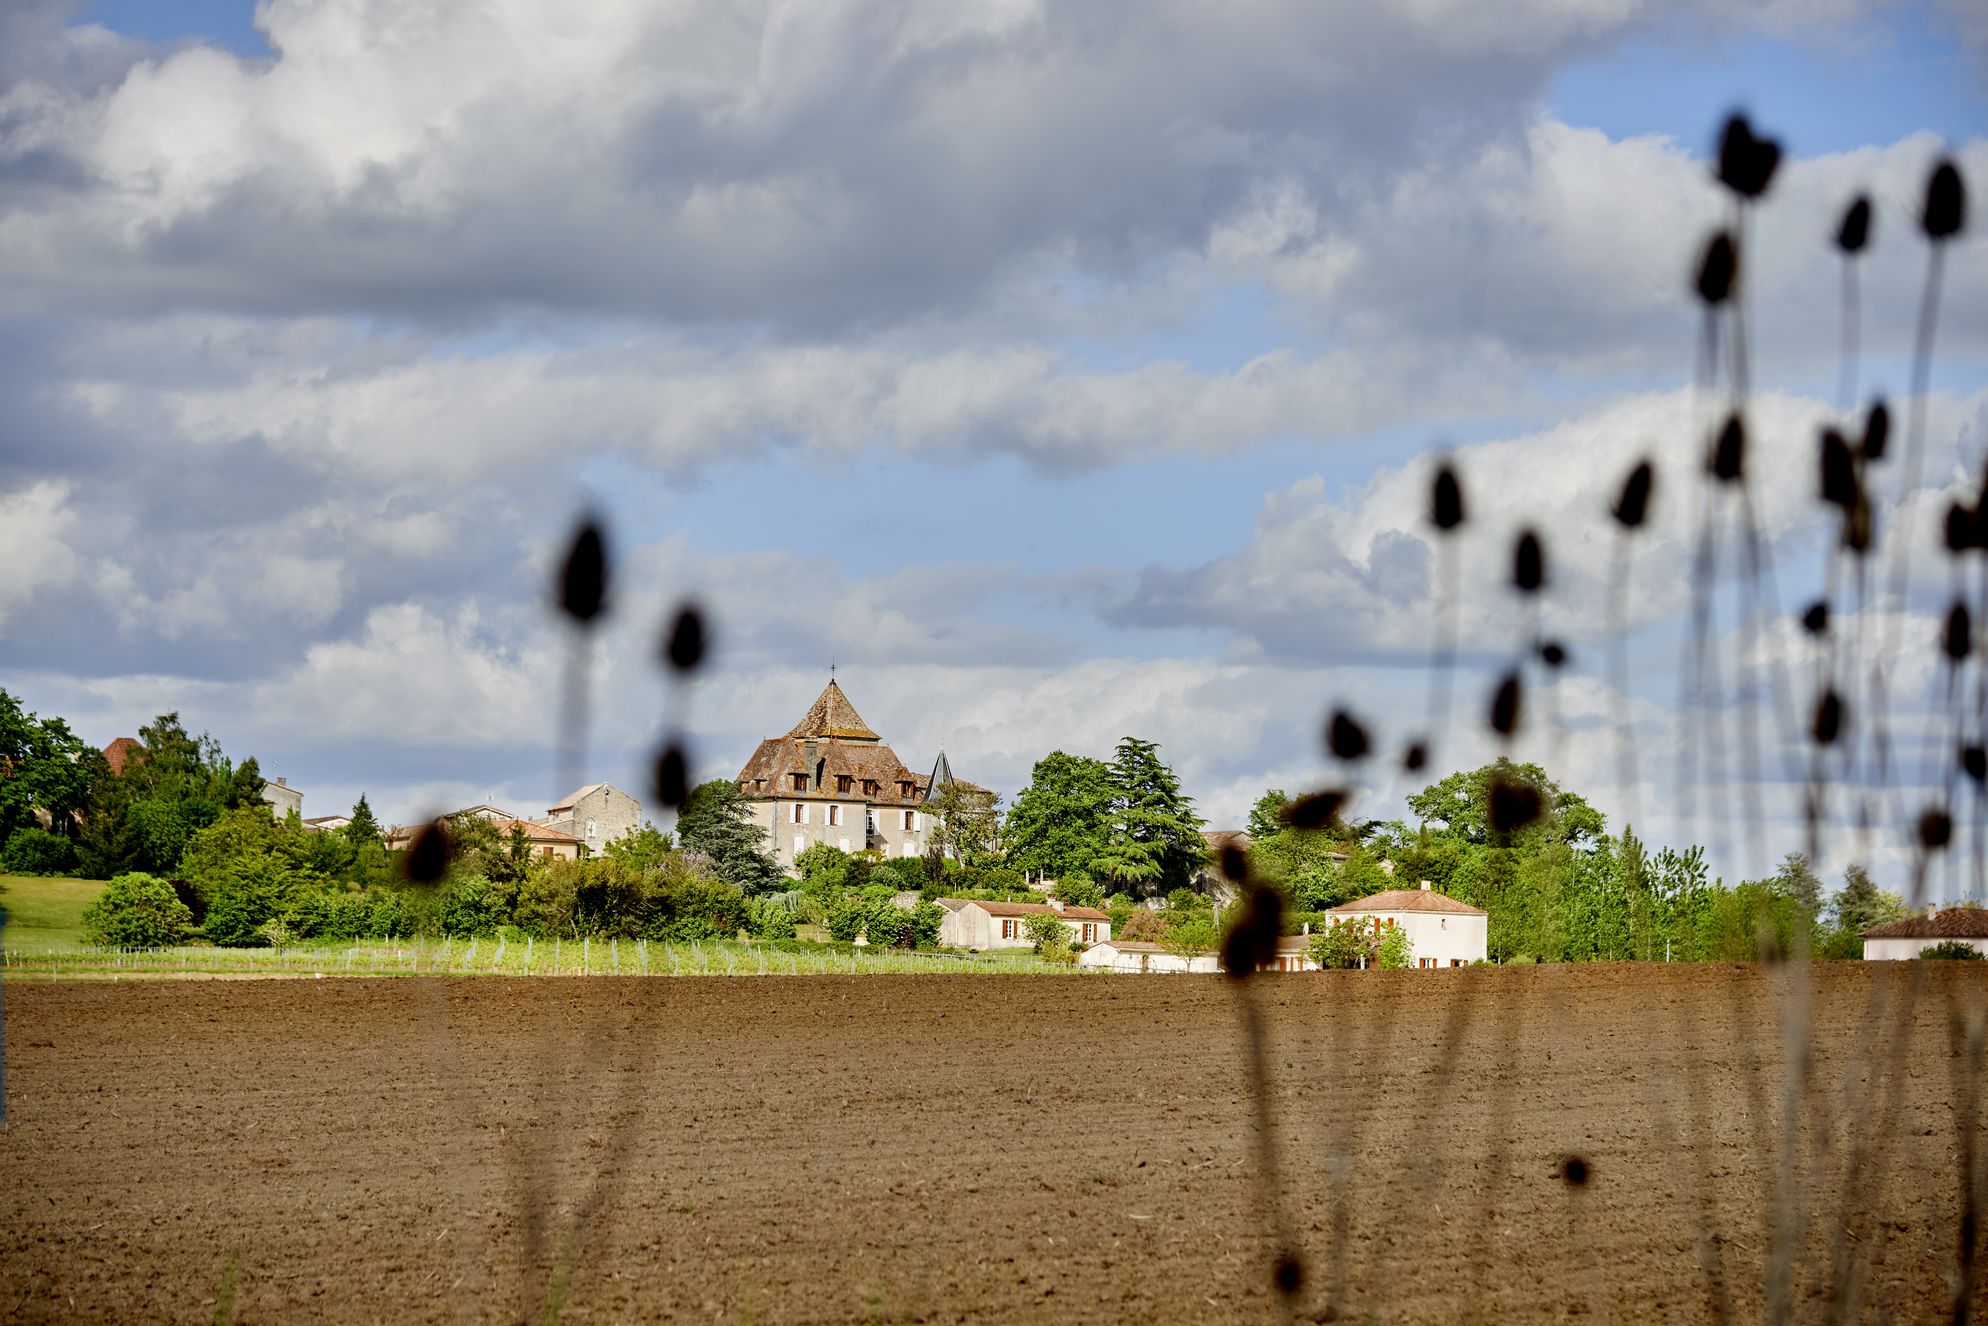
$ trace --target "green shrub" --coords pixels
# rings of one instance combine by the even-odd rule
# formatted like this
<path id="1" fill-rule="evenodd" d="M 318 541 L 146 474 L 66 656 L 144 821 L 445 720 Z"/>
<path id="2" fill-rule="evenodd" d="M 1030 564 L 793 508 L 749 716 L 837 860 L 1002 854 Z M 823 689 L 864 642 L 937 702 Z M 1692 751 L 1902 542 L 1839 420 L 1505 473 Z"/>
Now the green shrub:
<path id="1" fill-rule="evenodd" d="M 1413 945 L 1405 929 L 1397 925 L 1390 925 L 1384 928 L 1382 937 L 1375 951 L 1375 964 L 1382 969 L 1400 969 L 1410 967 L 1413 963 Z"/>
<path id="2" fill-rule="evenodd" d="M 907 942 L 918 948 L 937 947 L 940 931 L 947 912 L 936 903 L 928 900 L 919 903 L 910 914 L 910 935 Z"/>
<path id="3" fill-rule="evenodd" d="M 1089 877 L 1080 873 L 1072 873 L 1056 881 L 1052 895 L 1067 905 L 1103 909 L 1104 897 L 1101 887 Z"/>
<path id="4" fill-rule="evenodd" d="M 854 895 L 845 894 L 831 902 L 827 907 L 823 922 L 832 939 L 846 943 L 853 942 L 863 931 L 868 918 L 869 907 L 861 898 Z"/>
<path id="5" fill-rule="evenodd" d="M 514 884 L 496 881 L 481 875 L 457 875 L 448 879 L 438 894 L 435 922 L 442 934 L 450 936 L 492 936 L 500 926 L 510 922 L 516 904 L 517 890 Z"/>
<path id="6" fill-rule="evenodd" d="M 766 941 L 794 940 L 797 933 L 796 912 L 770 898 L 751 900 L 749 906 L 748 927 L 754 938 Z"/>
<path id="7" fill-rule="evenodd" d="M 1363 926 L 1359 921 L 1345 921 L 1335 924 L 1330 924 L 1313 935 L 1310 947 L 1311 956 L 1324 969 L 1348 969 L 1358 967 L 1369 954 L 1369 942 Z"/>
<path id="8" fill-rule="evenodd" d="M 1051 913 L 1038 913 L 1027 917 L 1024 926 L 1024 930 L 1036 951 L 1042 953 L 1055 946 L 1066 944 L 1069 932 L 1060 918 Z"/>
<path id="9" fill-rule="evenodd" d="M 114 948 L 150 948 L 175 944 L 192 921 L 191 912 L 180 900 L 169 883 L 148 874 L 130 873 L 112 879 L 101 894 L 85 909 L 82 919 L 83 931 L 91 943 Z"/>
<path id="10" fill-rule="evenodd" d="M 887 886 L 895 892 L 906 891 L 925 891 L 929 882 L 922 860 L 915 858 L 890 858 L 878 862 L 871 866 L 868 876 L 869 883 Z"/>
<path id="11" fill-rule="evenodd" d="M 4 849 L 0 849 L 0 871 L 20 875 L 59 875 L 72 872 L 76 864 L 76 855 L 73 843 L 67 837 L 36 827 L 24 827 L 16 830 L 7 840 Z"/>
<path id="12" fill-rule="evenodd" d="M 1984 955 L 1970 945 L 1961 940 L 1946 940 L 1922 949 L 1919 954 L 1921 959 L 1976 961 L 1983 960 Z"/>
<path id="13" fill-rule="evenodd" d="M 869 944 L 874 947 L 894 947 L 904 945 L 911 936 L 911 915 L 886 899 L 870 902 L 866 908 L 865 934 Z"/>

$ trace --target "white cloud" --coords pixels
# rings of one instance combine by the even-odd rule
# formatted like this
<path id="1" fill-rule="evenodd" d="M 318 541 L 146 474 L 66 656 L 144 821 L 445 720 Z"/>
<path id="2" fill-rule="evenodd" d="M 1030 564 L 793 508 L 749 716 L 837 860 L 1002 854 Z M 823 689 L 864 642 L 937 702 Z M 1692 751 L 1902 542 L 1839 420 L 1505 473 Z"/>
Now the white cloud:
<path id="1" fill-rule="evenodd" d="M 61 589 L 76 581 L 80 563 L 69 542 L 79 523 L 69 502 L 74 486 L 62 481 L 41 481 L 14 492 L 0 492 L 0 627 L 37 596 Z"/>

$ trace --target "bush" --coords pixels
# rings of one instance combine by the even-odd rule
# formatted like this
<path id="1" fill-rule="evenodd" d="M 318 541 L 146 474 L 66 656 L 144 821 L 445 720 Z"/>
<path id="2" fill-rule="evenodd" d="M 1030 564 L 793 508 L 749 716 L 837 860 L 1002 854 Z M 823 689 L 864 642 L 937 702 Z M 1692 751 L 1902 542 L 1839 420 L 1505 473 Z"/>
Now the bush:
<path id="1" fill-rule="evenodd" d="M 868 875 L 868 883 L 886 885 L 895 892 L 908 891 L 924 891 L 929 883 L 923 862 L 917 858 L 900 858 L 884 859 L 871 866 Z"/>
<path id="2" fill-rule="evenodd" d="M 1389 925 L 1385 930 L 1375 953 L 1376 965 L 1383 969 L 1400 969 L 1410 967 L 1413 962 L 1413 945 L 1405 929 L 1397 925 Z"/>
<path id="3" fill-rule="evenodd" d="M 1353 920 L 1330 925 L 1313 935 L 1310 947 L 1311 955 L 1322 969 L 1355 969 L 1369 953 L 1368 940 L 1361 923 Z"/>
<path id="4" fill-rule="evenodd" d="M 748 927 L 755 938 L 767 941 L 792 940 L 796 938 L 797 929 L 794 911 L 770 898 L 752 900 L 749 904 Z"/>
<path id="5" fill-rule="evenodd" d="M 1044 953 L 1052 947 L 1066 944 L 1069 932 L 1059 917 L 1049 913 L 1029 915 L 1023 928 L 1037 953 Z"/>
<path id="6" fill-rule="evenodd" d="M 4 849 L 0 849 L 0 871 L 20 875 L 66 875 L 76 867 L 75 847 L 67 837 L 35 827 L 25 827 L 16 830 L 7 840 Z"/>
<path id="7" fill-rule="evenodd" d="M 895 947 L 905 945 L 911 934 L 911 915 L 888 900 L 870 902 L 866 909 L 866 934 L 869 945 L 877 947 Z"/>
<path id="8" fill-rule="evenodd" d="M 1919 955 L 1921 959 L 1976 961 L 1984 960 L 1984 955 L 1966 942 L 1958 940 L 1946 940 L 1922 949 Z"/>
<path id="9" fill-rule="evenodd" d="M 119 948 L 146 948 L 166 946 L 177 942 L 192 921 L 191 912 L 180 900 L 169 883 L 148 874 L 133 873 L 116 876 L 82 914 L 83 929 L 91 944 Z"/>
<path id="10" fill-rule="evenodd" d="M 1103 909 L 1104 897 L 1101 887 L 1087 876 L 1079 873 L 1073 873 L 1056 881 L 1052 895 L 1066 905 Z"/>
<path id="11" fill-rule="evenodd" d="M 930 901 L 921 901 L 910 914 L 910 937 L 908 942 L 919 949 L 937 947 L 941 928 L 946 915 L 945 909 Z"/>
<path id="12" fill-rule="evenodd" d="M 845 894 L 828 905 L 823 924 L 833 940 L 845 943 L 853 942 L 864 930 L 868 917 L 868 905 L 857 896 Z"/>

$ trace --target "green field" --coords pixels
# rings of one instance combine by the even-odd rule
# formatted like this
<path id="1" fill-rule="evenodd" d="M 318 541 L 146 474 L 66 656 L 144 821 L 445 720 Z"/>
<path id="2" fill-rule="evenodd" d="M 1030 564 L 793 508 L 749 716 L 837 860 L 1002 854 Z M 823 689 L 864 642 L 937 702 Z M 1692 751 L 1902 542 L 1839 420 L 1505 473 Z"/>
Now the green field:
<path id="1" fill-rule="evenodd" d="M 101 881 L 36 877 L 0 876 L 0 907 L 7 912 L 7 924 L 0 941 L 10 948 L 26 947 L 64 949 L 84 948 L 81 926 L 82 913 L 106 885 Z"/>

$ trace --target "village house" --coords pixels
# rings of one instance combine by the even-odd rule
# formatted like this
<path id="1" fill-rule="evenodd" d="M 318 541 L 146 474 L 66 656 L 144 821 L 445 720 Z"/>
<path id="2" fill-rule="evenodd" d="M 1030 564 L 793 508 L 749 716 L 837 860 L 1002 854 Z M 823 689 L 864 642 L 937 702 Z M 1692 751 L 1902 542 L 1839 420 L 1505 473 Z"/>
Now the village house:
<path id="1" fill-rule="evenodd" d="M 293 812 L 301 816 L 303 797 L 301 790 L 290 787 L 286 778 L 280 777 L 264 784 L 262 799 L 271 806 L 273 815 L 280 821 Z"/>
<path id="2" fill-rule="evenodd" d="M 1419 968 L 1463 967 L 1488 958 L 1488 913 L 1434 890 L 1426 879 L 1418 889 L 1385 890 L 1341 905 L 1328 911 L 1329 924 L 1356 924 L 1371 928 L 1376 936 L 1390 924 L 1405 931 L 1412 946 L 1414 965 Z"/>
<path id="3" fill-rule="evenodd" d="M 350 814 L 337 814 L 301 820 L 303 827 L 308 830 L 319 831 L 342 830 L 351 824 L 352 820 Z"/>
<path id="4" fill-rule="evenodd" d="M 532 856 L 549 860 L 578 860 L 583 854 L 585 844 L 578 837 L 529 820 L 478 814 L 496 829 L 501 838 L 508 840 L 514 827 L 522 827 Z M 386 844 L 391 850 L 406 850 L 426 824 L 393 827 L 382 835 Z M 439 818 L 447 820 L 466 814 L 475 814 L 490 807 L 475 807 Z"/>
<path id="5" fill-rule="evenodd" d="M 955 780 L 942 753 L 930 775 L 915 775 L 857 712 L 833 679 L 802 718 L 784 737 L 763 739 L 736 779 L 748 805 L 748 817 L 768 833 L 771 853 L 782 867 L 792 871 L 796 858 L 810 846 L 825 844 L 850 853 L 873 851 L 888 857 L 920 857 L 932 841 L 932 797 Z M 959 779 L 961 787 L 979 790 Z"/>
<path id="6" fill-rule="evenodd" d="M 551 808 L 540 822 L 545 827 L 570 835 L 585 843 L 590 853 L 598 855 L 607 844 L 639 828 L 643 818 L 643 807 L 635 798 L 608 783 L 596 783 L 579 789 Z"/>
<path id="7" fill-rule="evenodd" d="M 1182 954 L 1168 950 L 1165 946 L 1154 942 L 1105 939 L 1077 954 L 1078 966 L 1134 974 L 1161 973 L 1214 973 L 1220 970 L 1219 957 L 1213 953 Z"/>
<path id="8" fill-rule="evenodd" d="M 1918 958 L 1924 949 L 1945 942 L 1959 942 L 1988 958 L 1988 910 L 1972 908 L 1953 908 L 1878 926 L 1862 932 L 1863 956 L 1866 960 L 1901 960 Z"/>
<path id="9" fill-rule="evenodd" d="M 941 924 L 938 941 L 940 946 L 981 950 L 1032 947 L 1034 942 L 1026 930 L 1030 918 L 1050 914 L 1062 922 L 1072 946 L 1083 948 L 1111 939 L 1109 915 L 1096 909 L 1055 903 L 1016 903 L 942 898 L 937 901 L 946 914 Z"/>

